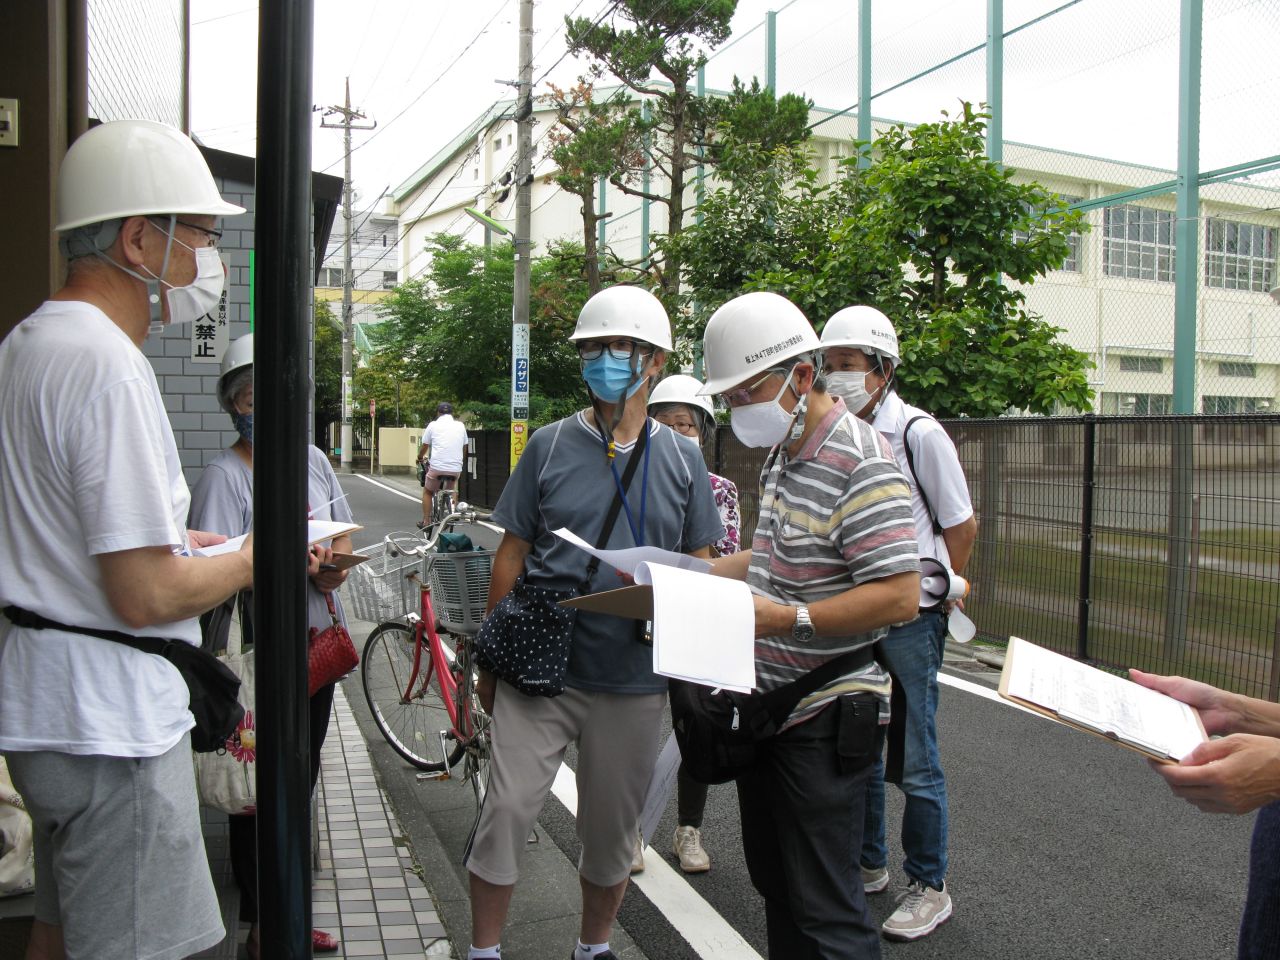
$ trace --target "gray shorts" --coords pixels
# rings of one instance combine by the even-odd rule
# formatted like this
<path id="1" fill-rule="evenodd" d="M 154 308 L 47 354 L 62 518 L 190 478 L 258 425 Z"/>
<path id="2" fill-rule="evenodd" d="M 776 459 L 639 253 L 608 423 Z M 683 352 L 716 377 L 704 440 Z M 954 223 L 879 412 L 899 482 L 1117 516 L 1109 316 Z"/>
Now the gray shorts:
<path id="1" fill-rule="evenodd" d="M 189 734 L 167 753 L 150 759 L 71 755 L 53 752 L 13 752 L 4 754 L 15 783 L 33 818 L 36 879 L 35 916 L 39 921 L 61 926 L 68 960 L 177 960 L 217 944 L 226 936 L 202 840 Z"/>
<path id="2" fill-rule="evenodd" d="M 518 858 L 547 797 L 568 745 L 576 741 L 578 749 L 576 778 L 578 794 L 577 834 L 582 846 L 578 869 L 584 879 L 599 886 L 610 887 L 628 878 L 639 817 L 659 748 L 660 721 L 666 701 L 666 694 L 607 694 L 568 689 L 556 698 L 528 697 L 500 680 L 494 704 L 491 782 L 464 860 L 467 869 L 490 884 L 510 885 L 518 878 Z"/>

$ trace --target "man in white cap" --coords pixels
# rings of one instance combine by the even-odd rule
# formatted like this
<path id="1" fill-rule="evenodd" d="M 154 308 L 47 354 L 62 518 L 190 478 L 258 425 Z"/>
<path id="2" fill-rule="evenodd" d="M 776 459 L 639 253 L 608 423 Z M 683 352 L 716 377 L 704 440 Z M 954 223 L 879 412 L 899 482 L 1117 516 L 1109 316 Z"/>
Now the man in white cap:
<path id="1" fill-rule="evenodd" d="M 776 690 L 832 663 L 836 677 L 800 699 L 778 733 L 760 743 L 755 766 L 737 779 L 744 851 L 753 885 L 764 898 L 770 957 L 818 960 L 874 960 L 880 956 L 880 936 L 870 920 L 859 869 L 865 786 L 871 773 L 879 725 L 887 718 L 890 678 L 874 659 L 874 647 L 889 625 L 914 616 L 919 600 L 919 566 L 908 489 L 886 442 L 870 426 L 851 416 L 841 400 L 827 393 L 817 367 L 818 338 L 800 309 L 776 293 L 754 292 L 730 300 L 710 318 L 703 338 L 707 377 L 704 393 L 721 395 L 730 406 L 732 431 L 745 446 L 771 448 L 762 471 L 759 515 L 750 550 L 714 561 L 716 574 L 744 579 L 755 595 L 756 675 L 760 691 Z"/>
<path id="2" fill-rule="evenodd" d="M 824 372 L 830 392 L 843 398 L 851 413 L 868 422 L 888 440 L 910 487 L 914 522 L 921 553 L 957 574 L 964 570 L 976 539 L 977 526 L 965 476 L 953 443 L 933 416 L 903 402 L 894 388 L 894 374 L 900 358 L 896 331 L 885 315 L 869 305 L 841 309 L 831 317 L 823 329 Z M 879 657 L 894 679 L 893 720 L 888 731 L 891 776 L 906 797 L 901 834 L 907 883 L 894 911 L 882 926 L 882 935 L 895 940 L 916 940 L 928 935 L 952 916 L 953 907 L 946 879 L 948 860 L 948 805 L 945 781 L 937 744 L 938 675 L 947 631 L 946 603 L 923 606 L 910 621 L 893 626 L 879 646 Z M 877 750 L 876 769 L 868 784 L 861 864 L 865 891 L 876 894 L 889 888 L 885 815 L 885 766 Z"/>
<path id="3" fill-rule="evenodd" d="M 33 818 L 36 865 L 35 917 L 27 960 L 130 960 L 182 958 L 218 943 L 225 936 L 202 840 L 191 758 L 189 691 L 177 669 L 161 657 L 79 631 L 87 629 L 201 644 L 196 616 L 252 583 L 252 545 L 214 558 L 192 557 L 190 549 L 223 540 L 184 528 L 189 498 L 171 429 L 152 368 L 140 349 L 150 329 L 196 321 L 218 303 L 226 275 L 217 251 L 217 217 L 244 212 L 222 199 L 198 147 L 178 130 L 152 121 L 124 120 L 96 126 L 72 145 L 59 171 L 57 231 L 70 264 L 66 284 L 0 342 L 0 512 L 7 526 L 0 553 L 0 748 Z"/>

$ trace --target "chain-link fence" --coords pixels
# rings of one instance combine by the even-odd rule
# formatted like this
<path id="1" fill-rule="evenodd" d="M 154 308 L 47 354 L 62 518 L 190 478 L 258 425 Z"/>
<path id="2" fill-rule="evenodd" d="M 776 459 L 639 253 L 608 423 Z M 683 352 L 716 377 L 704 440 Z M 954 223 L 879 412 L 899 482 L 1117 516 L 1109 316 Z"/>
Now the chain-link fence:
<path id="1" fill-rule="evenodd" d="M 1280 498 L 1280 416 L 1018 418 L 945 421 L 966 471 L 979 523 L 978 541 L 967 574 L 974 586 L 966 608 L 985 640 L 1000 642 L 1014 634 L 1050 648 L 1104 664 L 1188 675 L 1255 696 L 1280 699 L 1280 535 L 1273 521 Z M 763 451 L 745 448 L 725 426 L 705 446 L 710 469 L 735 482 L 739 492 L 744 546 L 758 518 L 758 484 Z M 462 497 L 492 507 L 507 476 L 507 436 L 501 431 L 477 433 L 477 479 L 463 478 Z"/>

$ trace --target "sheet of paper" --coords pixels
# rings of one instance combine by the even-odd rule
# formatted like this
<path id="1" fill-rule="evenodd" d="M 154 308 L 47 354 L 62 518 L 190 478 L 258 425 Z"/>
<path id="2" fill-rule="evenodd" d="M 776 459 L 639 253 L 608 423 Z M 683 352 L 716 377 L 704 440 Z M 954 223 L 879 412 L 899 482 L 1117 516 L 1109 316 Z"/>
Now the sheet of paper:
<path id="1" fill-rule="evenodd" d="M 1009 651 L 1012 666 L 1007 688 L 1008 694 L 1056 712 L 1062 718 L 1156 753 L 1180 760 L 1205 739 L 1196 714 L 1190 706 L 1158 692 L 1012 636 Z"/>
<path id="2" fill-rule="evenodd" d="M 616 550 L 598 549 L 566 528 L 560 528 L 551 532 L 622 572 L 633 575 L 638 565 L 645 562 L 666 565 L 705 573 L 711 569 L 711 565 L 706 561 L 683 554 L 654 547 L 639 547 Z"/>
<path id="3" fill-rule="evenodd" d="M 653 669 L 657 674 L 740 692 L 750 692 L 755 686 L 754 605 L 751 592 L 744 582 L 656 563 L 641 563 L 635 570 L 636 583 L 651 585 L 653 590 Z"/>
<path id="4" fill-rule="evenodd" d="M 352 523 L 339 521 L 317 520 L 308 520 L 308 543 L 312 545 L 317 543 L 329 541 L 339 536 L 362 529 L 360 525 Z"/>
<path id="5" fill-rule="evenodd" d="M 639 820 L 641 833 L 646 844 L 652 841 L 675 787 L 681 756 L 674 734 L 671 734 L 657 757 L 646 794 Z"/>
<path id="6" fill-rule="evenodd" d="M 239 550 L 248 535 L 242 535 L 229 539 L 222 543 L 206 547 L 192 548 L 191 552 L 194 556 L 211 557 Z"/>

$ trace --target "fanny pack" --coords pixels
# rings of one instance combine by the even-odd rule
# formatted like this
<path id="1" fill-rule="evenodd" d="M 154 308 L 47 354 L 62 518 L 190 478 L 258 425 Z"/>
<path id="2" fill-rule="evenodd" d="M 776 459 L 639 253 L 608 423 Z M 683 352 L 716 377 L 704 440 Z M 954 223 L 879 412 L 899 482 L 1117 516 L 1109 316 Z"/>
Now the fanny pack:
<path id="1" fill-rule="evenodd" d="M 236 729 L 244 715 L 244 708 L 237 702 L 241 679 L 219 659 L 200 647 L 181 640 L 150 637 L 135 637 L 116 631 L 66 625 L 13 605 L 3 608 L 4 616 L 18 626 L 36 630 L 53 629 L 90 636 L 122 644 L 144 652 L 163 657 L 177 668 L 187 685 L 190 696 L 190 709 L 196 724 L 191 733 L 192 749 L 198 753 L 208 753 L 223 749 L 226 741 Z"/>
<path id="2" fill-rule="evenodd" d="M 674 733 L 681 752 L 683 768 L 695 781 L 706 784 L 719 784 L 734 779 L 755 765 L 758 743 L 778 733 L 798 703 L 805 697 L 842 676 L 869 664 L 874 660 L 874 644 L 869 644 L 832 659 L 807 674 L 769 692 L 747 694 L 710 688 L 693 682 L 673 679 L 669 680 L 670 704 Z"/>

